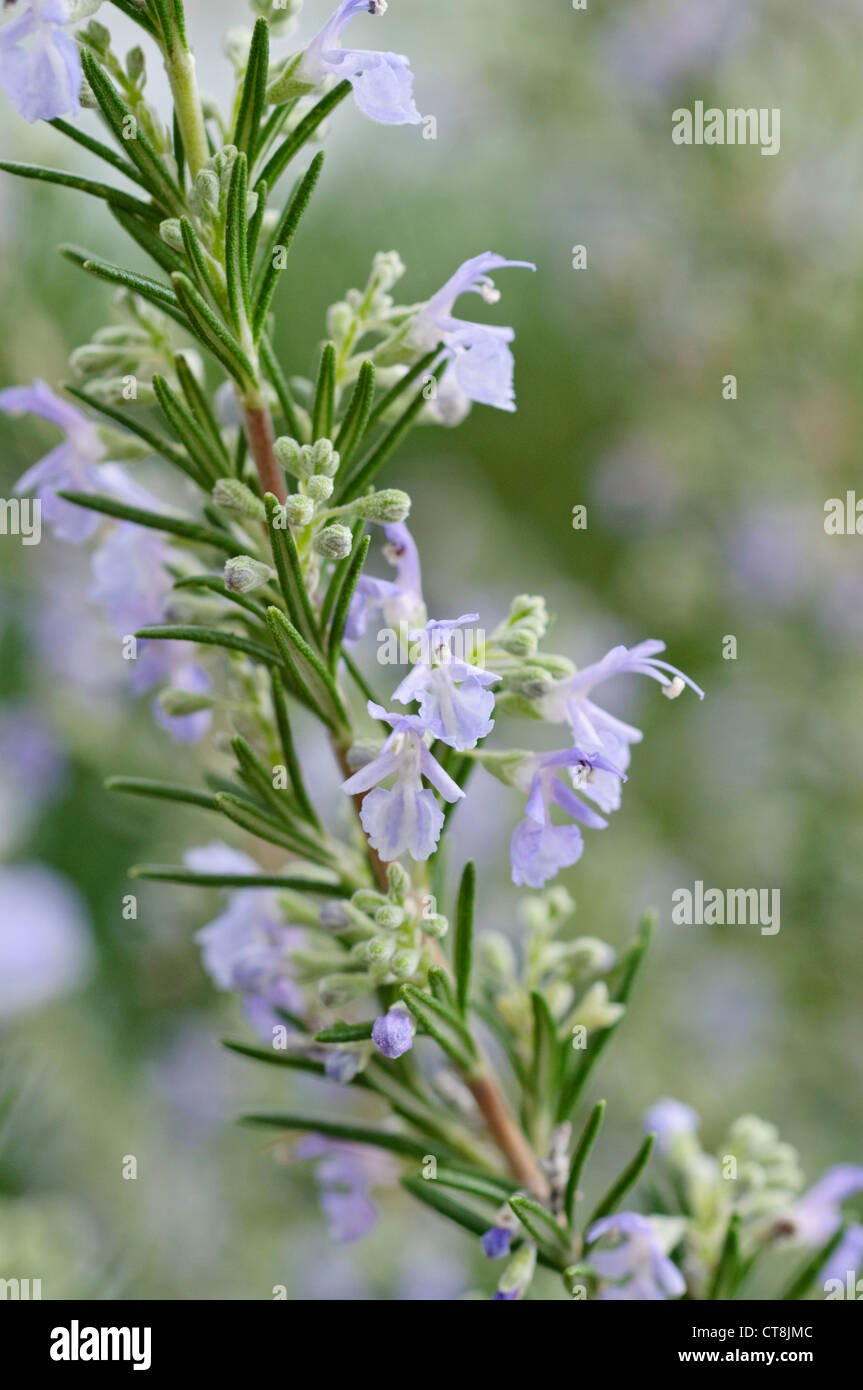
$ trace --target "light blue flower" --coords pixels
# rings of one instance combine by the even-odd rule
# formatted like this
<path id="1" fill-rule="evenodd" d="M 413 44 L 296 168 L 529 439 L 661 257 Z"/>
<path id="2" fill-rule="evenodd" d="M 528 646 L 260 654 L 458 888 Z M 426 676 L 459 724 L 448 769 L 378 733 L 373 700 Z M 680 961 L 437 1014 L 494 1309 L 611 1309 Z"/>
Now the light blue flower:
<path id="1" fill-rule="evenodd" d="M 479 739 L 488 736 L 495 724 L 491 716 L 495 702 L 493 694 L 485 688 L 501 678 L 452 654 L 452 641 L 456 629 L 478 620 L 479 614 L 466 614 L 454 620 L 430 621 L 420 630 L 409 633 L 412 641 L 421 643 L 420 659 L 394 692 L 392 697 L 404 705 L 419 700 L 421 720 L 434 737 L 461 751 L 475 747 Z"/>
<path id="2" fill-rule="evenodd" d="M 509 260 L 495 253 L 487 252 L 467 261 L 425 305 L 410 325 L 409 342 L 421 352 L 429 352 L 439 341 L 444 343 L 450 363 L 445 380 L 452 376 L 463 398 L 508 411 L 515 411 L 514 386 L 514 358 L 509 346 L 515 335 L 512 328 L 470 322 L 453 317 L 454 302 L 464 293 L 477 293 L 488 303 L 496 303 L 500 295 L 489 275 L 490 271 L 507 267 L 536 268 L 532 263 Z M 458 416 L 454 401 L 450 400 L 449 408 Z"/>
<path id="3" fill-rule="evenodd" d="M 27 471 L 14 486 L 17 493 L 35 492 L 41 505 L 43 519 L 52 529 L 57 539 L 79 544 L 90 538 L 101 523 L 101 516 L 65 501 L 55 495 L 59 489 L 91 492 L 103 490 L 113 477 L 116 481 L 122 471 L 116 468 L 107 473 L 99 466 L 104 460 L 105 452 L 96 426 L 79 410 L 53 393 L 45 382 L 37 379 L 28 387 L 13 387 L 0 392 L 0 410 L 11 415 L 33 414 L 63 430 L 65 439 Z"/>
<path id="4" fill-rule="evenodd" d="M 577 798 L 571 788 L 559 780 L 558 771 L 563 768 L 575 768 L 577 776 L 588 776 L 595 770 L 610 772 L 618 776 L 623 774 L 602 755 L 574 748 L 524 758 L 511 777 L 513 783 L 528 794 L 524 820 L 516 828 L 511 839 L 510 852 L 513 883 L 540 888 L 561 869 L 576 864 L 583 850 L 583 839 L 578 825 L 555 825 L 551 819 L 551 806 L 556 805 L 574 820 L 593 828 L 604 828 L 608 822 Z"/>
<path id="5" fill-rule="evenodd" d="M 92 967 L 93 954 L 89 923 L 85 909 L 74 887 L 62 876 L 42 863 L 0 866 L 0 1021 L 6 1021 L 80 989 Z"/>
<path id="6" fill-rule="evenodd" d="M 447 802 L 454 802 L 465 794 L 432 756 L 426 742 L 426 727 L 422 719 L 416 716 L 391 714 L 370 700 L 367 709 L 372 718 L 387 722 L 393 731 L 376 757 L 344 782 L 341 788 L 351 796 L 367 792 L 361 807 L 361 821 L 370 843 L 384 861 L 391 861 L 408 852 L 415 860 L 427 860 L 438 843 L 444 817 L 432 791 L 423 788 L 422 780 L 424 776 Z M 381 788 L 378 784 L 391 775 L 396 777 L 391 791 Z"/>
<path id="7" fill-rule="evenodd" d="M 795 1241 L 812 1246 L 824 1245 L 838 1229 L 842 1220 L 842 1207 L 845 1201 L 863 1191 L 863 1166 L 850 1164 L 838 1164 L 829 1168 L 795 1204 L 790 1213 L 790 1223 Z"/>
<path id="8" fill-rule="evenodd" d="M 377 1210 L 369 1195 L 370 1187 L 392 1183 L 396 1173 L 388 1154 L 333 1140 L 313 1132 L 299 1141 L 294 1151 L 295 1158 L 319 1160 L 315 1172 L 320 1194 L 320 1200 L 331 1239 L 342 1244 L 352 1243 L 364 1237 L 377 1221 Z"/>
<path id="9" fill-rule="evenodd" d="M 364 635 L 371 618 L 379 613 L 387 626 L 397 631 L 404 625 L 411 626 L 424 618 L 425 609 L 423 600 L 420 561 L 416 544 L 404 522 L 386 524 L 383 529 L 388 540 L 383 553 L 396 570 L 396 580 L 384 580 L 365 575 L 360 576 L 350 606 L 344 636 L 349 640 L 356 640 Z"/>
<path id="10" fill-rule="evenodd" d="M 677 1146 L 677 1140 L 696 1135 L 700 1122 L 698 1114 L 689 1106 L 672 1098 L 662 1098 L 646 1111 L 644 1118 L 644 1125 L 646 1132 L 656 1134 L 656 1153 L 668 1156 Z"/>
<path id="11" fill-rule="evenodd" d="M 372 1033 L 373 1044 L 382 1055 L 391 1060 L 396 1059 L 413 1047 L 414 1026 L 410 1013 L 406 1008 L 397 1004 L 391 1007 L 386 1014 L 378 1017 L 374 1023 Z"/>
<path id="12" fill-rule="evenodd" d="M 419 123 L 422 119 L 413 99 L 413 76 L 407 57 L 392 52 L 359 50 L 342 48 L 340 42 L 341 33 L 355 16 L 364 11 L 374 16 L 383 14 L 387 7 L 385 0 L 343 0 L 339 6 L 305 51 L 296 74 L 300 80 L 316 85 L 328 75 L 351 82 L 355 102 L 363 113 L 378 122 L 390 124 Z"/>
<path id="13" fill-rule="evenodd" d="M 11 102 L 28 122 L 78 115 L 82 76 L 82 64 L 77 44 L 62 28 L 71 22 L 71 12 L 67 0 L 30 0 L 25 9 L 0 30 L 0 84 Z"/>
<path id="14" fill-rule="evenodd" d="M 598 1221 L 587 1232 L 587 1241 L 591 1243 L 610 1237 L 618 1242 L 611 1248 L 591 1251 L 587 1257 L 602 1281 L 596 1297 L 600 1301 L 624 1300 L 633 1301 L 662 1301 L 679 1298 L 686 1290 L 684 1278 L 675 1264 L 669 1259 L 657 1227 L 650 1218 L 634 1212 L 622 1212 Z"/>

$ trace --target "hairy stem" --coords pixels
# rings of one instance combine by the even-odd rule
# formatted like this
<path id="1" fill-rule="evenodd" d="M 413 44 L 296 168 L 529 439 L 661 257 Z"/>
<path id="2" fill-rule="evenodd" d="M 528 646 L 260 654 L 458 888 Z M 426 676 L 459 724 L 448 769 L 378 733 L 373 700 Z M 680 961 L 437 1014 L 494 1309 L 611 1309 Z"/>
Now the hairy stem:
<path id="1" fill-rule="evenodd" d="M 494 1140 L 505 1157 L 515 1179 L 540 1201 L 546 1201 L 550 1194 L 549 1184 L 537 1158 L 511 1110 L 495 1078 L 486 1070 L 477 1075 L 465 1074 L 465 1081 L 472 1094 Z"/>
<path id="2" fill-rule="evenodd" d="M 210 154 L 196 74 L 194 56 L 177 41 L 172 51 L 165 54 L 165 67 L 170 86 L 186 159 L 193 179 L 209 159 Z"/>
<path id="3" fill-rule="evenodd" d="M 285 484 L 274 454 L 274 431 L 271 414 L 267 405 L 261 400 L 247 400 L 243 405 L 245 430 L 250 452 L 257 468 L 258 477 L 263 491 L 275 495 L 280 503 L 284 503 L 286 496 Z"/>

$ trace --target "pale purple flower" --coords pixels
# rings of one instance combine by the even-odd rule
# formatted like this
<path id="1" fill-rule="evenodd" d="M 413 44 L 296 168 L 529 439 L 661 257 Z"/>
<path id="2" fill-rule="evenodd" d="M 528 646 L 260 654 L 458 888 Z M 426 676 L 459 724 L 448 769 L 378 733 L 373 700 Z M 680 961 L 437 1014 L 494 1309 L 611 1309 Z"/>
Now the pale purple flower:
<path id="1" fill-rule="evenodd" d="M 11 415 L 34 414 L 64 431 L 65 439 L 24 474 L 15 486 L 17 493 L 34 491 L 41 504 L 44 521 L 51 526 L 57 538 L 72 543 L 80 543 L 90 538 L 103 520 L 98 514 L 65 501 L 55 495 L 59 489 L 92 492 L 102 490 L 106 482 L 104 471 L 100 468 L 105 452 L 96 426 L 77 408 L 54 394 L 45 382 L 37 379 L 28 387 L 14 387 L 0 392 L 0 410 Z"/>
<path id="2" fill-rule="evenodd" d="M 425 612 L 422 591 L 421 570 L 417 546 L 404 522 L 385 524 L 384 530 L 387 540 L 384 550 L 385 557 L 396 569 L 396 580 L 383 580 L 364 575 L 359 578 L 351 603 L 344 635 L 349 640 L 356 640 L 365 634 L 369 620 L 378 613 L 388 627 L 398 630 L 404 625 L 411 625 L 423 619 Z"/>
<path id="3" fill-rule="evenodd" d="M 56 790 L 64 769 L 64 755 L 35 709 L 16 704 L 0 709 L 0 854 L 19 842 L 28 834 L 35 817 Z"/>
<path id="4" fill-rule="evenodd" d="M 479 739 L 488 735 L 495 724 L 491 716 L 495 703 L 493 694 L 485 688 L 501 678 L 456 656 L 452 652 L 452 641 L 457 628 L 478 620 L 478 614 L 466 614 L 454 620 L 429 621 L 423 629 L 409 633 L 411 640 L 421 643 L 420 657 L 409 674 L 394 691 L 393 698 L 403 704 L 420 701 L 420 719 L 433 736 L 460 751 L 474 747 Z"/>
<path id="5" fill-rule="evenodd" d="M 634 1212 L 622 1212 L 597 1221 L 587 1233 L 588 1242 L 593 1243 L 604 1237 L 612 1237 L 619 1242 L 611 1248 L 590 1251 L 587 1259 L 602 1280 L 597 1300 L 661 1301 L 679 1298 L 686 1290 L 684 1278 L 674 1263 L 668 1258 L 658 1231 L 651 1219 Z"/>
<path id="6" fill-rule="evenodd" d="M 839 1164 L 828 1169 L 821 1177 L 795 1204 L 789 1214 L 795 1240 L 808 1245 L 818 1246 L 826 1243 L 839 1227 L 842 1220 L 842 1205 L 849 1198 L 863 1192 L 863 1165 Z"/>
<path id="7" fill-rule="evenodd" d="M 0 29 L 0 84 L 11 102 L 29 123 L 77 115 L 82 77 L 81 57 L 76 42 L 62 28 L 72 21 L 67 0 L 29 0 L 21 13 L 13 13 L 12 21 Z"/>
<path id="8" fill-rule="evenodd" d="M 838 1279 L 844 1282 L 850 1272 L 855 1281 L 863 1274 L 863 1225 L 856 1224 L 848 1227 L 840 1243 L 819 1273 L 818 1282 L 823 1286 L 829 1279 Z"/>
<path id="9" fill-rule="evenodd" d="M 311 1133 L 301 1140 L 294 1149 L 295 1157 L 321 1160 L 314 1174 L 320 1189 L 320 1198 L 330 1237 L 338 1243 L 351 1243 L 364 1237 L 377 1221 L 377 1210 L 369 1195 L 370 1187 L 392 1183 L 395 1168 L 388 1155 Z"/>
<path id="10" fill-rule="evenodd" d="M 573 768 L 579 777 L 588 777 L 596 770 L 622 775 L 603 755 L 574 748 L 524 758 L 513 775 L 513 783 L 528 794 L 524 819 L 513 833 L 510 848 L 513 883 L 540 888 L 561 869 L 575 864 L 581 856 L 584 842 L 578 825 L 555 825 L 551 819 L 551 806 L 556 805 L 574 820 L 593 828 L 604 828 L 608 822 L 577 798 L 571 788 L 562 783 L 557 775 L 560 768 Z"/>
<path id="11" fill-rule="evenodd" d="M 509 1254 L 513 1232 L 505 1227 L 495 1226 L 486 1231 L 481 1238 L 481 1245 L 483 1253 L 487 1258 L 495 1260 L 503 1258 Z"/>
<path id="12" fill-rule="evenodd" d="M 697 1113 L 689 1106 L 672 1098 L 663 1098 L 648 1109 L 644 1117 L 644 1125 L 646 1132 L 656 1134 L 656 1147 L 658 1154 L 669 1155 L 679 1138 L 696 1135 L 700 1122 Z"/>
<path id="13" fill-rule="evenodd" d="M 492 252 L 486 252 L 465 262 L 451 278 L 420 310 L 410 327 L 410 343 L 422 352 L 430 351 L 440 340 L 444 343 L 450 362 L 447 377 L 452 376 L 463 396 L 473 401 L 509 411 L 515 411 L 514 386 L 514 358 L 509 346 L 515 335 L 512 328 L 470 322 L 453 317 L 454 302 L 464 293 L 477 293 L 488 303 L 496 303 L 500 296 L 489 275 L 490 271 L 507 267 L 536 268 L 532 263 L 509 260 Z"/>
<path id="14" fill-rule="evenodd" d="M 396 1059 L 413 1047 L 414 1025 L 409 1011 L 401 1005 L 393 1005 L 386 1014 L 375 1019 L 372 1032 L 372 1041 L 379 1052 L 391 1061 Z"/>
<path id="15" fill-rule="evenodd" d="M 341 33 L 354 17 L 364 11 L 373 16 L 382 15 L 387 8 L 385 0 L 343 0 L 328 21 L 307 47 L 296 74 L 301 81 L 317 84 L 328 75 L 351 82 L 355 102 L 363 113 L 376 121 L 389 124 L 420 123 L 422 119 L 413 99 L 413 75 L 406 56 L 384 51 L 371 51 L 342 48 L 340 42 Z"/>
<path id="16" fill-rule="evenodd" d="M 249 888 L 230 891 L 225 911 L 196 933 L 195 939 L 201 947 L 203 965 L 218 989 L 240 993 L 243 998 L 247 1018 L 265 1040 L 272 1040 L 272 1027 L 285 1025 L 277 1010 L 284 1009 L 296 1014 L 304 1009 L 304 996 L 294 977 L 291 954 L 305 939 L 302 930 L 284 925 L 275 890 Z M 259 873 L 259 867 L 247 856 L 218 843 L 189 851 L 185 857 L 187 865 L 197 872 L 236 874 Z"/>
<path id="17" fill-rule="evenodd" d="M 84 983 L 92 965 L 92 949 L 89 925 L 83 904 L 71 884 L 57 872 L 40 863 L 0 867 L 0 1020 L 6 1021 L 73 992 Z"/>
<path id="18" fill-rule="evenodd" d="M 344 782 L 341 787 L 349 796 L 367 792 L 361 807 L 361 821 L 370 843 L 384 861 L 392 861 L 407 851 L 415 860 L 427 860 L 437 844 L 443 823 L 443 814 L 432 791 L 422 787 L 424 776 L 447 802 L 454 802 L 465 794 L 432 756 L 425 740 L 427 727 L 418 716 L 390 714 L 370 700 L 367 710 L 372 718 L 389 723 L 393 731 L 376 757 Z M 392 774 L 396 778 L 391 790 L 382 789 L 378 784 Z"/>

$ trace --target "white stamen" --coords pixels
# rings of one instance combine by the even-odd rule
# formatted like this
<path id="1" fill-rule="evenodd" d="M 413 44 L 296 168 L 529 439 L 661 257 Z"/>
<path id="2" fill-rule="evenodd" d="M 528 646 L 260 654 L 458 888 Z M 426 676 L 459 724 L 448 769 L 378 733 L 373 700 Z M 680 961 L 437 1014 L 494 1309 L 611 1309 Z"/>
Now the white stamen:
<path id="1" fill-rule="evenodd" d="M 388 7 L 387 0 L 370 0 L 368 7 L 369 13 L 373 15 L 381 15 L 385 13 Z"/>
<path id="2" fill-rule="evenodd" d="M 396 754 L 400 754 L 404 748 L 406 741 L 406 736 L 404 732 L 399 732 L 394 735 L 390 751 Z"/>
<path id="3" fill-rule="evenodd" d="M 496 304 L 501 299 L 501 292 L 490 282 L 481 286 L 480 293 L 485 302 L 491 305 Z"/>
<path id="4" fill-rule="evenodd" d="M 677 676 L 667 685 L 662 687 L 662 692 L 668 699 L 675 699 L 682 693 L 685 688 L 685 683 L 681 677 Z"/>
<path id="5" fill-rule="evenodd" d="M 581 762 L 576 765 L 573 769 L 573 783 L 577 788 L 588 784 L 594 780 L 594 769 L 589 763 Z"/>

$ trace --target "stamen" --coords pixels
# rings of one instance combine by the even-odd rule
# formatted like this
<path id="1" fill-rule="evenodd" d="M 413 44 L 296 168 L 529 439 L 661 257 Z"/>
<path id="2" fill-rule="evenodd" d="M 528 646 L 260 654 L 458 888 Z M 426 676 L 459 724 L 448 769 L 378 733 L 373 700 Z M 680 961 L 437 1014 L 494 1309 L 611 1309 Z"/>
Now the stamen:
<path id="1" fill-rule="evenodd" d="M 368 12 L 373 15 L 381 15 L 385 13 L 388 7 L 387 0 L 369 0 L 368 8 Z"/>
<path id="2" fill-rule="evenodd" d="M 685 683 L 681 677 L 676 676 L 669 684 L 662 687 L 662 692 L 668 699 L 675 699 L 682 693 L 685 688 Z"/>
<path id="3" fill-rule="evenodd" d="M 492 282 L 488 282 L 480 287 L 480 293 L 485 302 L 491 305 L 496 304 L 501 299 L 501 293 Z"/>

